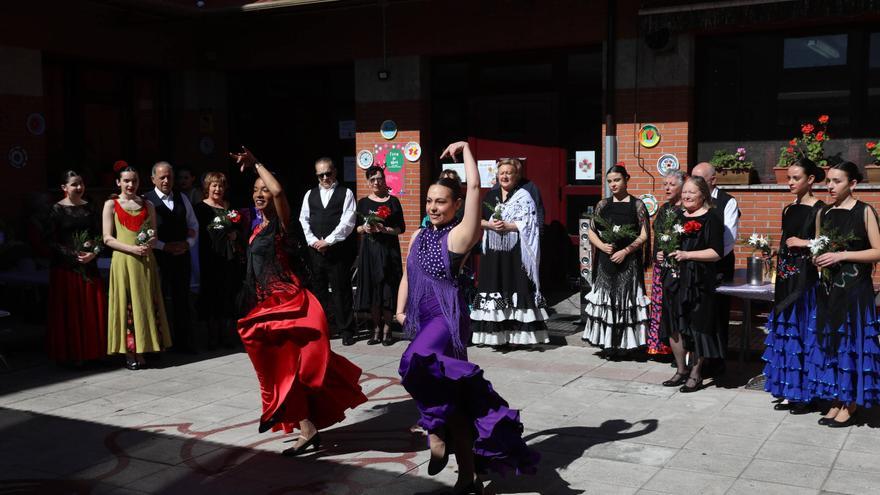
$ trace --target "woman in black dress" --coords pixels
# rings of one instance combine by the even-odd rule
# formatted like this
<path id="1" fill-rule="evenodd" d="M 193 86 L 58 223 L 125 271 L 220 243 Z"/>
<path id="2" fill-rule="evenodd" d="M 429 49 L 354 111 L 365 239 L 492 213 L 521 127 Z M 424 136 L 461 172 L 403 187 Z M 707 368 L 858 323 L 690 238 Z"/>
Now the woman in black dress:
<path id="1" fill-rule="evenodd" d="M 205 175 L 203 182 L 204 199 L 193 206 L 199 225 L 199 240 L 200 289 L 197 307 L 200 319 L 207 323 L 209 348 L 218 345 L 229 347 L 239 340 L 235 333 L 235 296 L 238 292 L 243 278 L 243 252 L 241 215 L 237 211 L 229 209 L 229 203 L 225 198 L 227 180 L 224 174 L 219 172 L 210 172 Z"/>
<path id="2" fill-rule="evenodd" d="M 723 252 L 723 221 L 721 215 L 711 210 L 708 202 L 711 193 L 705 180 L 693 175 L 686 180 L 682 190 L 681 236 L 680 247 L 668 255 L 677 262 L 677 270 L 668 270 L 664 276 L 663 289 L 661 335 L 664 340 L 668 340 L 676 361 L 677 370 L 671 379 L 663 382 L 664 386 L 681 386 L 680 391 L 684 393 L 698 391 L 702 386 L 701 366 L 705 358 L 724 358 L 724 349 L 717 330 L 715 310 L 716 263 Z M 685 361 L 687 352 L 692 353 L 693 368 L 688 372 Z"/>
<path id="3" fill-rule="evenodd" d="M 648 309 L 650 301 L 645 292 L 644 273 L 650 237 L 650 220 L 644 203 L 628 193 L 627 184 L 630 176 L 624 167 L 619 165 L 610 168 L 605 177 L 613 196 L 599 202 L 596 207 L 597 217 L 588 233 L 591 243 L 596 249 L 594 260 L 594 279 L 592 289 L 586 296 L 585 315 L 586 323 L 582 339 L 603 349 L 602 354 L 608 358 L 646 345 L 646 337 L 649 320 Z M 614 237 L 615 231 L 629 229 L 634 235 Z M 607 225 L 600 225 L 599 220 L 603 220 Z"/>
<path id="4" fill-rule="evenodd" d="M 368 345 L 382 344 L 387 346 L 393 343 L 389 324 L 392 320 L 392 310 L 396 308 L 396 300 L 402 274 L 402 266 L 399 235 L 406 231 L 402 208 L 398 199 L 390 194 L 385 181 L 384 169 L 374 165 L 364 172 L 370 187 L 370 194 L 357 202 L 357 212 L 364 221 L 357 228 L 357 232 L 362 235 L 356 281 L 357 291 L 355 307 L 359 310 L 370 310 L 371 322 L 374 329 Z"/>
<path id="5" fill-rule="evenodd" d="M 809 240 L 815 237 L 817 213 L 826 205 L 812 195 L 813 183 L 824 180 L 824 171 L 805 157 L 788 168 L 788 180 L 790 191 L 795 194 L 797 199 L 782 210 L 782 236 L 778 253 L 775 289 L 775 305 L 769 316 L 763 358 L 765 362 L 764 374 L 766 378 L 764 388 L 769 394 L 782 400 L 773 406 L 777 410 L 790 410 L 794 414 L 808 412 L 808 405 L 814 398 L 806 385 L 806 370 L 804 366 L 804 356 L 809 356 L 814 345 L 812 318 L 816 303 L 816 286 L 818 275 L 810 257 Z"/>
<path id="6" fill-rule="evenodd" d="M 107 343 L 107 293 L 97 267 L 96 258 L 101 248 L 101 217 L 94 207 L 83 199 L 85 187 L 82 177 L 75 171 L 70 170 L 63 173 L 61 187 L 65 197 L 52 206 L 50 217 L 52 229 L 49 244 L 52 251 L 49 292 L 47 331 L 49 357 L 60 363 L 80 364 L 84 361 L 98 359 L 106 355 Z"/>
<path id="7" fill-rule="evenodd" d="M 852 197 L 853 190 L 863 178 L 857 167 L 849 161 L 831 167 L 828 173 L 828 189 L 832 204 L 824 208 L 817 218 L 817 239 L 827 236 L 833 241 L 837 234 L 844 246 L 816 255 L 813 259 L 821 274 L 815 316 L 815 336 L 817 343 L 807 360 L 809 386 L 816 397 L 833 401 L 831 408 L 818 424 L 833 427 L 846 427 L 854 422 L 857 406 L 870 407 L 880 402 L 880 349 L 878 342 L 879 331 L 872 279 L 873 267 L 880 259 L 880 227 L 877 214 L 873 207 Z"/>

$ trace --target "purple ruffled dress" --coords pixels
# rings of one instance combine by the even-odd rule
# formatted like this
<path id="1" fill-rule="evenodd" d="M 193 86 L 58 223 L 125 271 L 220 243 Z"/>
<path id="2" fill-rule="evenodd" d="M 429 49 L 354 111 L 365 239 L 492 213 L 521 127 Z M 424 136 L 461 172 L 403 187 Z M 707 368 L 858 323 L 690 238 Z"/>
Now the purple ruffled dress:
<path id="1" fill-rule="evenodd" d="M 453 413 L 461 413 L 473 425 L 475 464 L 478 473 L 490 469 L 503 473 L 534 473 L 540 455 L 527 447 L 522 438 L 523 427 L 517 410 L 510 409 L 507 403 L 484 377 L 480 367 L 468 361 L 465 343 L 469 341 L 468 308 L 451 266 L 460 264 L 461 258 L 449 260 L 456 254 L 447 252 L 447 237 L 454 224 L 437 229 L 429 226 L 417 235 L 407 261 L 408 297 L 406 316 L 406 331 L 414 338 L 401 358 L 399 370 L 402 384 L 416 402 L 420 415 L 419 426 L 430 432 L 441 430 Z"/>

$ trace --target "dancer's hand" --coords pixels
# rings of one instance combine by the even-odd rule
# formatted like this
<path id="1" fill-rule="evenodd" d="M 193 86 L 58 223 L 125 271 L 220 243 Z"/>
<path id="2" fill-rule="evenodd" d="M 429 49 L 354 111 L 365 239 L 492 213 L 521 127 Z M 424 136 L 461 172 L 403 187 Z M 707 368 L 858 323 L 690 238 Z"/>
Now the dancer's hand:
<path id="1" fill-rule="evenodd" d="M 406 318 L 406 313 L 402 312 L 395 315 L 395 320 L 402 326 L 404 325 Z"/>
<path id="2" fill-rule="evenodd" d="M 687 260 L 689 255 L 687 251 L 677 250 L 670 253 L 670 257 L 678 261 L 685 261 Z"/>
<path id="3" fill-rule="evenodd" d="M 596 247 L 598 248 L 598 249 L 606 254 L 610 256 L 614 251 L 614 245 L 609 243 L 602 243 Z"/>
<path id="4" fill-rule="evenodd" d="M 613 263 L 618 264 L 622 263 L 626 258 L 628 254 L 625 249 L 614 252 L 610 257 L 610 259 Z"/>
<path id="5" fill-rule="evenodd" d="M 814 258 L 814 263 L 817 267 L 822 268 L 826 268 L 834 265 L 840 262 L 845 261 L 845 252 L 828 252 L 820 255 Z"/>
<path id="6" fill-rule="evenodd" d="M 466 141 L 459 141 L 451 144 L 445 149 L 440 158 L 452 158 L 454 159 L 456 155 L 460 154 L 464 148 L 469 146 Z"/>
<path id="7" fill-rule="evenodd" d="M 786 241 L 786 246 L 790 248 L 801 248 L 808 247 L 810 241 L 791 236 Z"/>
<path id="8" fill-rule="evenodd" d="M 92 252 L 79 252 L 76 257 L 78 263 L 83 264 L 87 264 L 91 262 L 97 255 L 96 253 Z"/>
<path id="9" fill-rule="evenodd" d="M 243 172 L 249 168 L 253 168 L 258 161 L 254 155 L 245 147 L 241 145 L 242 152 L 238 153 L 229 153 L 229 156 L 234 160 L 236 164 L 240 166 L 240 171 Z"/>
<path id="10" fill-rule="evenodd" d="M 665 257 L 663 251 L 658 251 L 656 255 L 656 261 L 661 263 L 664 261 Z"/>

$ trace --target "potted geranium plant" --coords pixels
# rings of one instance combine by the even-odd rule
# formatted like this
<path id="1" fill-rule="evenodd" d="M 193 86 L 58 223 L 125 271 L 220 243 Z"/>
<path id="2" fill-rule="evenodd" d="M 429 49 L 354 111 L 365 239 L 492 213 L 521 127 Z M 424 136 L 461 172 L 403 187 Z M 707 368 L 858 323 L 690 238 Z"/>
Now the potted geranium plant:
<path id="1" fill-rule="evenodd" d="M 868 153 L 869 163 L 865 167 L 867 180 L 872 183 L 876 183 L 880 182 L 880 146 L 874 141 L 870 141 L 865 144 Z"/>
<path id="2" fill-rule="evenodd" d="M 819 167 L 827 167 L 827 162 L 824 151 L 824 144 L 830 140 L 827 130 L 830 119 L 829 115 L 820 115 L 815 125 L 811 123 L 805 123 L 801 125 L 801 135 L 792 139 L 780 149 L 780 155 L 774 171 L 777 183 L 782 184 L 787 183 L 787 168 L 796 162 L 802 157 L 808 158 Z"/>
<path id="3" fill-rule="evenodd" d="M 710 162 L 716 168 L 716 184 L 748 184 L 753 164 L 747 157 L 746 148 L 740 147 L 733 154 L 726 150 L 716 150 Z"/>

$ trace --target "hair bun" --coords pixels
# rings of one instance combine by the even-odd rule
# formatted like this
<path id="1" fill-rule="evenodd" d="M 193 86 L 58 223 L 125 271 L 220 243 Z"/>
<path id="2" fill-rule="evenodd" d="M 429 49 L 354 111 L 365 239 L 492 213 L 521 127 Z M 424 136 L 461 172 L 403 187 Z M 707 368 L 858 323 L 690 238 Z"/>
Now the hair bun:
<path id="1" fill-rule="evenodd" d="M 113 168 L 114 172 L 118 173 L 129 166 L 127 162 L 123 160 L 119 160 L 114 163 Z"/>

